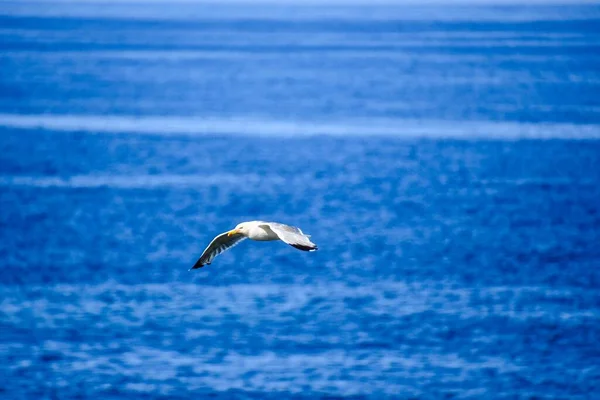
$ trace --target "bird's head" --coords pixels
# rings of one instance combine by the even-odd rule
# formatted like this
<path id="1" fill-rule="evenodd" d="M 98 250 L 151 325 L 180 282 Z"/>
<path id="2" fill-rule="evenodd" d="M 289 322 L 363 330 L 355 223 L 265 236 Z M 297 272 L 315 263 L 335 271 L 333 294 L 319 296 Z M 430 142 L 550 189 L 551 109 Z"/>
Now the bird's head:
<path id="1" fill-rule="evenodd" d="M 233 229 L 228 232 L 227 235 L 230 236 L 238 234 L 241 234 L 245 236 L 248 236 L 248 231 L 249 227 L 244 223 L 240 223 Z"/>

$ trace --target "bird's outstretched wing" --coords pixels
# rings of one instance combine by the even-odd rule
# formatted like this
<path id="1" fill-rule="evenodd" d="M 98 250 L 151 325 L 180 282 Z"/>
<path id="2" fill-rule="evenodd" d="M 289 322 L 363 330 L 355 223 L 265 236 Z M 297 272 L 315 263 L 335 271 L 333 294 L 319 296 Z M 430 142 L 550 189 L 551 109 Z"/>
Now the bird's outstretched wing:
<path id="1" fill-rule="evenodd" d="M 314 251 L 318 249 L 317 245 L 309 240 L 309 236 L 303 233 L 299 228 L 278 223 L 269 222 L 264 224 L 269 228 L 284 242 L 300 250 L 307 251 Z"/>
<path id="2" fill-rule="evenodd" d="M 243 234 L 238 234 L 228 235 L 228 232 L 226 232 L 221 234 L 214 238 L 191 269 L 197 269 L 202 267 L 205 265 L 211 264 L 212 261 L 216 256 L 238 244 L 246 238 Z"/>

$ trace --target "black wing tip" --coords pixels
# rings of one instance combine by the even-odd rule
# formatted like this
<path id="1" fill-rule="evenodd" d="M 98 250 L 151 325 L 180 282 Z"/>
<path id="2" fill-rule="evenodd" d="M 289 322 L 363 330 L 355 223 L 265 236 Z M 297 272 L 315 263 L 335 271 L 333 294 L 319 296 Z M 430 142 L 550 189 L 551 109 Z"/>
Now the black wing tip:
<path id="1" fill-rule="evenodd" d="M 188 270 L 190 271 L 195 269 L 199 269 L 207 265 L 208 265 L 212 264 L 209 262 L 207 263 L 197 263 L 192 267 Z"/>
<path id="2" fill-rule="evenodd" d="M 293 247 L 300 250 L 305 251 L 314 251 L 318 250 L 318 247 L 316 245 L 312 246 L 308 246 L 295 244 L 292 244 Z"/>

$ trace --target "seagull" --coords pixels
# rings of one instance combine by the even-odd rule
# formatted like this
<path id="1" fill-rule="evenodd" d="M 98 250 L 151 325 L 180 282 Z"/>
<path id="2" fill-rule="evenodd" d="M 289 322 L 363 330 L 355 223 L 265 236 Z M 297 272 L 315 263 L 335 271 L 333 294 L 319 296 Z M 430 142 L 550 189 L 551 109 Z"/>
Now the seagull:
<path id="1" fill-rule="evenodd" d="M 191 269 L 197 269 L 210 264 L 216 256 L 240 243 L 247 238 L 257 241 L 269 241 L 280 240 L 300 250 L 307 251 L 314 251 L 318 249 L 316 244 L 310 241 L 310 236 L 303 233 L 299 228 L 275 222 L 253 221 L 239 223 L 235 228 L 219 235 L 214 238 Z"/>

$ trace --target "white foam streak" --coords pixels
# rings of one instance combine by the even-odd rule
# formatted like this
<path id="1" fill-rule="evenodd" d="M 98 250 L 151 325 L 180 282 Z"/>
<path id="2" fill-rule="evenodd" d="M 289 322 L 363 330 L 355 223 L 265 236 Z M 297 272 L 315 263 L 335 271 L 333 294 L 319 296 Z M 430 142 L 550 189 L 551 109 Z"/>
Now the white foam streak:
<path id="1" fill-rule="evenodd" d="M 126 176 L 83 175 L 67 177 L 27 176 L 0 176 L 0 186 L 19 186 L 49 188 L 94 188 L 107 187 L 123 189 L 151 189 L 172 187 L 187 188 L 214 186 L 238 185 L 243 182 L 257 184 L 270 178 L 251 174 L 236 175 L 232 174 L 213 174 L 211 175 L 148 175 Z M 275 181 L 279 177 L 275 176 L 269 181 Z"/>
<path id="2" fill-rule="evenodd" d="M 303 121 L 281 121 L 269 119 L 247 118 L 232 118 L 168 116 L 151 116 L 141 117 L 110 115 L 105 116 L 93 115 L 54 115 L 44 114 L 34 115 L 0 114 L 0 127 L 20 129 L 39 129 L 70 132 L 126 134 L 171 135 L 199 136 L 208 135 L 236 135 L 278 137 L 308 137 L 317 135 L 340 136 L 392 136 L 402 138 L 427 137 L 435 138 L 494 139 L 516 139 L 527 138 L 531 139 L 564 138 L 600 138 L 600 126 L 563 123 L 522 123 L 514 122 L 409 120 L 405 119 L 345 120 L 339 123 Z"/>

